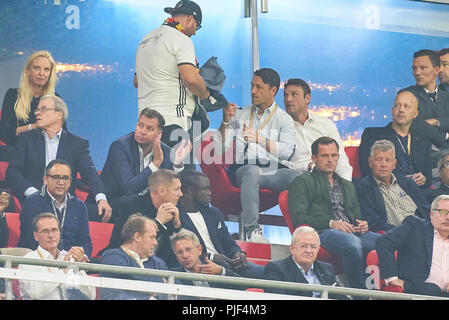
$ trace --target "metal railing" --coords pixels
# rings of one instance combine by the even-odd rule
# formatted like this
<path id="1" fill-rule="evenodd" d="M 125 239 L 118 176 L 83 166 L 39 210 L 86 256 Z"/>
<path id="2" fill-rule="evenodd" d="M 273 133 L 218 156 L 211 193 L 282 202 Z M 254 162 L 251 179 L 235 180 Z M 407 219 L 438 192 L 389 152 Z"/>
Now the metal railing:
<path id="1" fill-rule="evenodd" d="M 76 283 L 80 285 L 86 285 L 104 288 L 117 289 L 152 293 L 156 292 L 170 295 L 168 299 L 176 299 L 177 295 L 201 297 L 216 299 L 223 299 L 252 300 L 263 299 L 267 300 L 308 299 L 312 298 L 293 295 L 285 295 L 262 292 L 253 292 L 240 290 L 222 289 L 190 286 L 175 284 L 175 279 L 198 280 L 210 282 L 225 283 L 229 285 L 239 285 L 243 287 L 258 288 L 278 288 L 290 290 L 321 292 L 321 299 L 328 299 L 329 294 L 343 295 L 379 299 L 406 300 L 449 300 L 447 298 L 409 294 L 329 286 L 246 278 L 197 274 L 191 273 L 117 266 L 75 262 L 44 260 L 5 255 L 0 255 L 0 262 L 4 262 L 4 268 L 0 268 L 0 278 L 6 279 L 5 291 L 7 299 L 13 299 L 12 284 L 12 279 L 67 283 L 68 279 L 73 283 L 73 276 L 52 274 L 50 278 L 47 273 L 13 269 L 11 265 L 26 264 L 51 267 L 72 268 L 99 273 L 103 272 L 132 275 L 140 275 L 166 277 L 169 283 L 162 283 L 101 277 L 77 276 Z"/>

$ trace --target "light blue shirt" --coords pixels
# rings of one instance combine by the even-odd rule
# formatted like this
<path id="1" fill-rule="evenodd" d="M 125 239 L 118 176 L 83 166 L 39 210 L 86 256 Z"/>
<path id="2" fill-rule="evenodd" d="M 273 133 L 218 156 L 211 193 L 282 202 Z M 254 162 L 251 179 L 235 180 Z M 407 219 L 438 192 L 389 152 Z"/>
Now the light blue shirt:
<path id="1" fill-rule="evenodd" d="M 321 285 L 321 283 L 314 271 L 314 266 L 312 265 L 307 273 L 295 260 L 295 262 L 296 264 L 303 275 L 309 284 L 320 285 Z M 321 296 L 321 292 L 313 292 L 312 298 L 313 297 L 319 297 Z"/>
<path id="2" fill-rule="evenodd" d="M 226 136 L 225 145 L 226 149 L 232 145 L 234 136 L 236 139 L 236 162 L 244 158 L 248 159 L 281 160 L 290 160 L 293 156 L 295 152 L 295 128 L 293 119 L 282 109 L 278 106 L 277 110 L 271 118 L 259 132 L 265 137 L 276 144 L 277 156 L 273 155 L 267 151 L 264 146 L 256 143 L 249 143 L 244 140 L 243 133 L 244 124 L 249 127 L 252 106 L 247 106 L 242 109 L 238 109 L 230 121 L 230 128 L 226 130 Z M 255 131 L 262 125 L 276 106 L 276 101 L 271 106 L 265 110 L 261 117 L 258 116 L 258 107 L 254 108 L 253 122 L 252 127 Z"/>
<path id="3" fill-rule="evenodd" d="M 61 136 L 62 134 L 62 129 L 52 138 L 50 138 L 46 132 L 42 130 L 42 134 L 44 138 L 45 142 L 45 154 L 46 168 L 49 163 L 57 158 L 57 153 Z M 28 187 L 24 194 L 27 197 L 39 190 L 34 187 Z M 105 194 L 101 193 L 98 193 L 95 197 L 96 202 L 100 201 L 102 199 L 107 201 Z"/>

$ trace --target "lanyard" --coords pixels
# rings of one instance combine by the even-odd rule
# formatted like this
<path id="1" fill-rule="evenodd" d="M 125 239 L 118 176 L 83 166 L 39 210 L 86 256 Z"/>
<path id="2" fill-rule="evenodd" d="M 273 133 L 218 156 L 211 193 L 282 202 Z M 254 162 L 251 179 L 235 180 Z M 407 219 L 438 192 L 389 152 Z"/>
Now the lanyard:
<path id="1" fill-rule="evenodd" d="M 265 120 L 258 128 L 256 131 L 257 132 L 258 132 L 263 129 L 270 120 L 274 115 L 278 107 L 278 106 L 276 103 L 273 109 Z M 255 106 L 253 105 L 251 108 L 250 120 L 249 124 L 249 128 L 252 128 L 254 115 L 255 110 Z"/>
<path id="2" fill-rule="evenodd" d="M 142 261 L 141 261 L 137 259 L 136 258 L 131 252 L 122 245 L 121 248 L 124 252 L 132 258 L 139 266 L 141 268 L 145 269 L 144 265 L 143 265 Z"/>
<path id="3" fill-rule="evenodd" d="M 407 145 L 407 149 L 406 151 L 404 146 L 405 145 L 403 145 L 401 140 L 398 135 L 396 137 L 398 140 L 401 146 L 403 151 L 410 156 L 411 142 L 411 135 L 409 132 L 408 137 Z"/>
<path id="4" fill-rule="evenodd" d="M 38 254 L 42 260 L 46 260 L 45 259 L 42 253 L 40 251 L 38 247 L 37 250 L 36 250 Z M 53 271 L 49 268 L 51 267 L 47 267 L 48 271 L 51 272 Z"/>

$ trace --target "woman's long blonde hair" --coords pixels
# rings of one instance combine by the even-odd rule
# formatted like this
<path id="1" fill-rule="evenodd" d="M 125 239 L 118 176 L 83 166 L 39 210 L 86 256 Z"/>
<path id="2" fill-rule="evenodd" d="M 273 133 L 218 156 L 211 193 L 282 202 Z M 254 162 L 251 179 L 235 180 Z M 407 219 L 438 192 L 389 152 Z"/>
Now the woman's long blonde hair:
<path id="1" fill-rule="evenodd" d="M 51 69 L 50 74 L 48 81 L 44 86 L 41 95 L 55 95 L 55 87 L 57 82 L 56 71 L 56 64 L 52 56 L 48 51 L 42 50 L 34 53 L 29 57 L 23 70 L 20 79 L 20 84 L 18 92 L 18 96 L 14 108 L 15 113 L 18 120 L 26 121 L 29 119 L 30 107 L 31 101 L 33 97 L 33 93 L 28 74 L 28 70 L 33 60 L 38 57 L 43 57 L 48 59 L 51 65 Z"/>

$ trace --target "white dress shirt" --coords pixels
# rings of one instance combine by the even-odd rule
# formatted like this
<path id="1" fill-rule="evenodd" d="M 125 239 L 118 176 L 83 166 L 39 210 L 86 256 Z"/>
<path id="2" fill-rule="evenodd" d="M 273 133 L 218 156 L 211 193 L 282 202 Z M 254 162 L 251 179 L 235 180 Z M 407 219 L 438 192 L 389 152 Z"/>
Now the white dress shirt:
<path id="1" fill-rule="evenodd" d="M 66 284 L 45 282 L 37 281 L 19 280 L 21 297 L 25 300 L 67 300 L 67 289 L 74 287 Z M 23 257 L 37 259 L 52 260 L 56 260 L 63 261 L 66 253 L 65 251 L 61 251 L 56 259 L 54 259 L 53 255 L 41 247 L 39 246 L 36 250 L 28 253 Z M 48 277 L 52 277 L 50 273 L 59 274 L 65 274 L 61 268 L 32 265 L 20 264 L 17 269 L 32 271 L 48 273 Z M 95 287 L 80 286 L 79 288 L 82 293 L 91 300 L 95 299 L 96 295 Z M 66 274 L 86 276 L 85 270 L 77 270 L 69 269 Z"/>
<path id="2" fill-rule="evenodd" d="M 208 253 L 218 254 L 218 252 L 212 243 L 210 235 L 203 217 L 199 211 L 197 212 L 187 212 L 188 215 L 192 221 L 196 228 L 200 234 L 206 246 L 206 249 Z"/>
<path id="3" fill-rule="evenodd" d="M 340 157 L 337 165 L 336 172 L 340 177 L 350 181 L 352 180 L 352 169 L 345 151 L 337 128 L 334 122 L 328 119 L 309 112 L 308 114 L 308 118 L 302 126 L 298 121 L 294 121 L 295 129 L 295 136 L 296 150 L 294 156 L 290 161 L 286 160 L 281 161 L 281 163 L 292 169 L 304 172 L 308 171 L 308 166 L 311 161 L 311 144 L 317 139 L 324 136 L 330 137 L 336 140 L 339 146 L 339 153 Z"/>
<path id="4" fill-rule="evenodd" d="M 236 109 L 236 112 L 229 122 L 230 128 L 226 129 L 225 150 L 232 146 L 234 136 L 236 140 L 235 153 L 236 162 L 241 164 L 243 159 L 275 160 L 277 161 L 281 159 L 287 160 L 291 158 L 295 151 L 294 134 L 295 136 L 293 119 L 282 109 L 279 106 L 271 118 L 263 127 L 259 132 L 263 136 L 269 139 L 271 142 L 276 144 L 277 155 L 273 155 L 266 150 L 264 142 L 262 145 L 254 142 L 249 143 L 244 140 L 243 133 L 244 124 L 249 128 L 252 106 L 247 106 L 242 109 Z M 254 107 L 252 128 L 255 130 L 259 129 L 277 105 L 274 101 L 271 106 L 265 110 L 261 117 L 258 116 L 258 108 Z M 215 150 L 220 153 L 222 146 L 220 140 L 220 144 L 215 143 Z M 219 142 L 216 138 L 213 140 Z"/>

